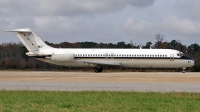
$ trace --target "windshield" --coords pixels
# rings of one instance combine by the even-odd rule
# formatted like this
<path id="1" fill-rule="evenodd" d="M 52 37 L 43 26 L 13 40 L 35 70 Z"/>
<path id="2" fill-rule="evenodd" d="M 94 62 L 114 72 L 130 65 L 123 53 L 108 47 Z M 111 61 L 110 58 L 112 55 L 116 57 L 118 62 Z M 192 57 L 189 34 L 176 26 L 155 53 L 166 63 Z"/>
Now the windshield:
<path id="1" fill-rule="evenodd" d="M 180 57 L 185 55 L 181 52 L 180 51 L 177 55 L 177 56 L 181 56 Z"/>

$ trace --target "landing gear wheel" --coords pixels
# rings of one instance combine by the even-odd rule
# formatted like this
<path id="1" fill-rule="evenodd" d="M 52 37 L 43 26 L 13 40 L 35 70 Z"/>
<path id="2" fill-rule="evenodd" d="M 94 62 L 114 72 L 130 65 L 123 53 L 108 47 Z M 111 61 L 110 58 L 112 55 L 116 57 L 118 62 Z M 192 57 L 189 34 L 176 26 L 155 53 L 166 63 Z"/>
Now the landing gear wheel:
<path id="1" fill-rule="evenodd" d="M 185 73 L 185 68 L 183 68 L 182 71 L 182 73 Z"/>
<path id="2" fill-rule="evenodd" d="M 99 67 L 101 68 L 94 68 L 94 72 L 97 73 L 99 73 L 103 71 L 103 67 Z"/>
<path id="3" fill-rule="evenodd" d="M 94 71 L 96 73 L 100 72 L 99 71 L 98 68 L 95 68 Z"/>
<path id="4" fill-rule="evenodd" d="M 99 70 L 99 72 L 102 72 L 103 71 L 103 67 L 100 67 Z"/>

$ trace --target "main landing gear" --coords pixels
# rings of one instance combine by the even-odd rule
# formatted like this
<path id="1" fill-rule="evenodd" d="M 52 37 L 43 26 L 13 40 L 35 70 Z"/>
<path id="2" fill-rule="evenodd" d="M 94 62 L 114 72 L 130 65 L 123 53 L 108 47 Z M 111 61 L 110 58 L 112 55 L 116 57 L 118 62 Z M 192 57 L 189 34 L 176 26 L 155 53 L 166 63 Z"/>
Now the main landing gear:
<path id="1" fill-rule="evenodd" d="M 182 68 L 182 73 L 185 73 L 186 68 Z"/>
<path id="2" fill-rule="evenodd" d="M 99 73 L 103 71 L 103 67 L 98 67 L 100 68 L 94 68 L 94 72 L 97 73 Z"/>

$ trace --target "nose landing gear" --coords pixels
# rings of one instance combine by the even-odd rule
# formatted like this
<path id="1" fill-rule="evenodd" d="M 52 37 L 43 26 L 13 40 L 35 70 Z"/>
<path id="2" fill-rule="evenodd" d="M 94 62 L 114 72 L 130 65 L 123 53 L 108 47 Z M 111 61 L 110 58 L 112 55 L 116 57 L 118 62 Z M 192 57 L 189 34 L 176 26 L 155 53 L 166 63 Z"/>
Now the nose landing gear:
<path id="1" fill-rule="evenodd" d="M 182 73 L 185 73 L 186 68 L 182 68 Z"/>

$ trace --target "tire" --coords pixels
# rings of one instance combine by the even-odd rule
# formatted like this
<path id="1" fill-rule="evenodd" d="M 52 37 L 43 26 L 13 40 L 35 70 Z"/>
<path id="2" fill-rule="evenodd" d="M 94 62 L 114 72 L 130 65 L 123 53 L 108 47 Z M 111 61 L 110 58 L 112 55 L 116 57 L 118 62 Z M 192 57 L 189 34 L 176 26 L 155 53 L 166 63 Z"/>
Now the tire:
<path id="1" fill-rule="evenodd" d="M 99 73 L 103 71 L 103 67 L 99 67 L 101 68 L 94 68 L 94 72 L 97 73 Z"/>

